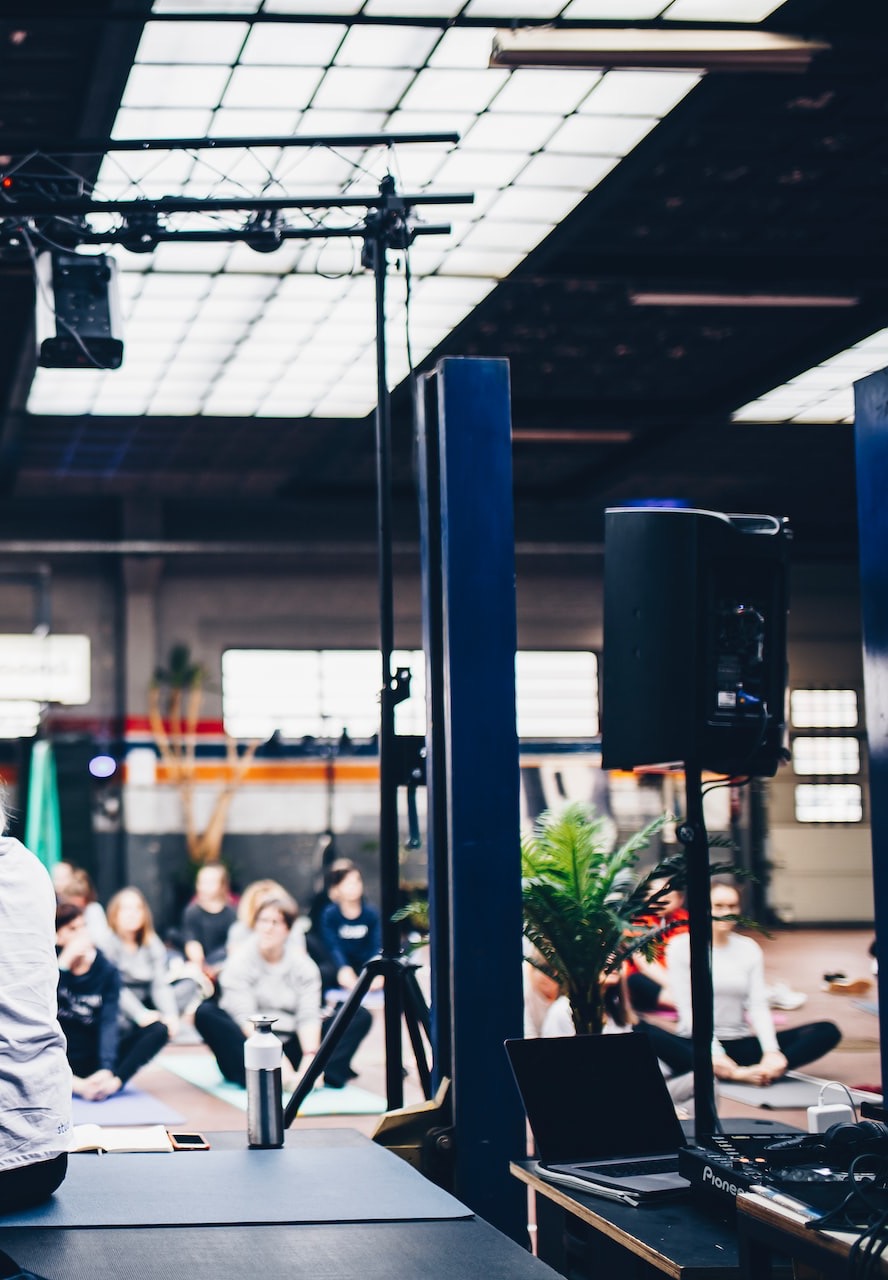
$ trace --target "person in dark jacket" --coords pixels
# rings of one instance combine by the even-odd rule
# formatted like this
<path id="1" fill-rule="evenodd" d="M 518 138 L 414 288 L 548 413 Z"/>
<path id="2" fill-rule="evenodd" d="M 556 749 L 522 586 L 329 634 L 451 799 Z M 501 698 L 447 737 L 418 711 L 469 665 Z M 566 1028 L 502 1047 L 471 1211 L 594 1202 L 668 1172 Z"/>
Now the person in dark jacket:
<path id="1" fill-rule="evenodd" d="M 75 903 L 60 903 L 56 913 L 56 944 L 59 966 L 58 1017 L 67 1041 L 67 1057 L 73 1073 L 73 1093 L 85 1099 L 97 1101 L 119 1092 L 135 1072 L 153 1058 L 167 1042 L 168 1032 L 163 1023 L 156 1022 L 142 1028 L 131 1023 L 121 1035 L 119 1020 L 121 980 L 118 970 L 92 943 L 83 911 Z"/>

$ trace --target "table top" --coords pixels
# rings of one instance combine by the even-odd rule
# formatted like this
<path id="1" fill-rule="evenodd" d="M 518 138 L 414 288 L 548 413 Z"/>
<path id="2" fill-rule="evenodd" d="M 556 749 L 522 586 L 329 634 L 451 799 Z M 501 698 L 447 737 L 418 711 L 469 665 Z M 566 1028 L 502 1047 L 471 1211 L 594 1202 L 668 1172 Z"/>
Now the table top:
<path id="1" fill-rule="evenodd" d="M 469 1209 L 435 1184 L 418 1175 L 405 1161 L 356 1132 L 343 1139 L 341 1130 L 301 1130 L 289 1135 L 281 1149 L 253 1150 L 246 1147 L 243 1133 L 234 1135 L 231 1143 L 221 1134 L 209 1134 L 210 1151 L 79 1154 L 70 1157 L 67 1176 L 51 1200 L 35 1208 L 0 1218 L 2 1228 L 80 1228 L 315 1223 L 460 1219 L 472 1216 Z"/>
<path id="2" fill-rule="evenodd" d="M 510 1172 L 535 1191 L 558 1204 L 568 1212 L 675 1280 L 708 1280 L 715 1277 L 734 1277 L 740 1274 L 737 1236 L 730 1207 L 710 1209 L 689 1198 L 670 1200 L 661 1204 L 633 1206 L 558 1185 L 535 1173 L 534 1161 L 511 1163 Z"/>
<path id="3" fill-rule="evenodd" d="M 96 1199 L 91 1208 L 81 1201 L 80 1220 L 28 1221 L 24 1215 L 0 1217 L 0 1247 L 20 1266 L 47 1280 L 183 1280 L 219 1280 L 219 1276 L 262 1276 L 262 1280 L 314 1280 L 335 1276 L 337 1280 L 462 1280 L 468 1275 L 483 1275 L 486 1280 L 558 1280 L 553 1271 L 398 1158 L 353 1130 L 288 1130 L 283 1150 L 246 1150 L 243 1133 L 209 1133 L 210 1152 L 86 1155 L 71 1158 L 74 1184 L 89 1186 L 99 1170 L 117 1175 L 104 1192 L 125 1209 L 122 1216 Z M 190 1197 L 205 1183 L 209 1193 L 199 1203 L 218 1202 L 214 1225 L 204 1225 L 191 1206 L 171 1224 L 171 1211 L 152 1194 L 150 1203 L 160 1211 L 156 1222 L 143 1204 L 144 1186 L 136 1173 L 149 1169 L 145 1162 L 154 1161 L 151 1176 L 184 1172 L 190 1178 Z M 258 1179 L 266 1208 L 252 1217 L 244 1214 L 244 1199 L 256 1200 L 251 1185 Z M 307 1207 L 326 1200 L 336 1209 L 312 1221 Z M 180 1194 L 167 1182 L 167 1200 L 175 1202 Z M 373 1220 L 387 1199 L 389 1217 Z M 266 1177 L 268 1171 L 300 1176 Z M 110 1215 L 121 1225 L 103 1226 Z M 53 1199 L 60 1201 L 68 1179 Z"/>
<path id="4" fill-rule="evenodd" d="M 16 1262 L 46 1280 L 183 1280 L 218 1280 L 222 1277 L 260 1277 L 264 1280 L 415 1280 L 460 1280 L 479 1275 L 486 1280 L 558 1280 L 557 1273 L 479 1218 L 442 1222 L 374 1223 L 208 1227 L 171 1231 L 167 1228 L 90 1230 L 0 1229 L 0 1249 L 6 1250 Z"/>

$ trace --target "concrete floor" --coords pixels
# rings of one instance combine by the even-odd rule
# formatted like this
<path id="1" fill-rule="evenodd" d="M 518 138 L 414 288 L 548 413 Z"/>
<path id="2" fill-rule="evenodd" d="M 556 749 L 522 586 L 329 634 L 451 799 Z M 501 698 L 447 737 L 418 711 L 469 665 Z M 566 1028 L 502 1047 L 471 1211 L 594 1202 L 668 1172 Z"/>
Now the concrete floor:
<path id="1" fill-rule="evenodd" d="M 798 1010 L 776 1014 L 782 1026 L 826 1018 L 837 1022 L 844 1036 L 837 1049 L 807 1069 L 811 1074 L 851 1086 L 878 1085 L 881 1079 L 878 1017 L 857 1007 L 856 1000 L 846 995 L 829 994 L 821 989 L 823 972 L 843 971 L 850 977 L 872 978 L 868 948 L 873 934 L 862 930 L 786 930 L 760 940 L 766 955 L 767 980 L 784 982 L 807 996 L 806 1004 Z M 195 1047 L 170 1046 L 135 1078 L 136 1085 L 163 1099 L 184 1116 L 186 1127 L 201 1130 L 236 1130 L 245 1127 L 244 1113 L 183 1081 L 165 1069 L 164 1064 L 174 1053 L 195 1053 Z M 373 1029 L 354 1058 L 360 1087 L 385 1096 L 385 1072 L 382 1013 L 373 1011 Z M 720 1116 L 768 1117 L 805 1127 L 804 1111 L 763 1111 L 723 1099 L 720 1104 Z M 373 1116 L 296 1118 L 296 1127 L 349 1127 L 371 1135 L 377 1122 Z M 403 1057 L 409 1072 L 404 1085 L 405 1103 L 420 1101 L 421 1093 L 408 1044 Z M 876 1000 L 876 981 L 862 1000 Z M 841 1093 L 834 1090 L 827 1100 L 842 1101 Z"/>

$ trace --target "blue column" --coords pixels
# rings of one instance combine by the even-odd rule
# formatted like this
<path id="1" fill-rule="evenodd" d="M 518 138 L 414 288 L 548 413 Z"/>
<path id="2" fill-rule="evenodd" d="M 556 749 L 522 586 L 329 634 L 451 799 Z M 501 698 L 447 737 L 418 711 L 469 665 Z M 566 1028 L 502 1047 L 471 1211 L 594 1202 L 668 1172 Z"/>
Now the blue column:
<path id="1" fill-rule="evenodd" d="M 884 498 L 888 488 L 888 370 L 882 370 L 855 383 L 855 433 L 864 680 L 869 761 L 869 798 L 871 825 L 876 937 L 879 956 L 879 997 L 881 1009 L 888 1010 L 888 504 Z M 888 1018 L 882 1017 L 880 1033 L 882 1083 L 888 1082 Z"/>
<path id="2" fill-rule="evenodd" d="M 424 612 L 427 657 L 440 653 L 439 670 L 430 662 L 430 722 L 430 803 L 440 804 L 443 822 L 431 832 L 430 869 L 436 1033 L 452 1072 L 455 1139 L 455 1193 L 478 1214 L 520 1242 L 526 1242 L 526 1199 L 520 1185 L 508 1175 L 508 1161 L 524 1155 L 524 1120 L 502 1042 L 522 1034 L 519 770 L 515 707 L 516 615 L 508 363 L 502 360 L 445 359 L 424 382 L 419 403 Z M 449 971 L 443 974 L 434 953 L 449 956 Z M 449 995 L 447 1026 L 440 1024 Z"/>

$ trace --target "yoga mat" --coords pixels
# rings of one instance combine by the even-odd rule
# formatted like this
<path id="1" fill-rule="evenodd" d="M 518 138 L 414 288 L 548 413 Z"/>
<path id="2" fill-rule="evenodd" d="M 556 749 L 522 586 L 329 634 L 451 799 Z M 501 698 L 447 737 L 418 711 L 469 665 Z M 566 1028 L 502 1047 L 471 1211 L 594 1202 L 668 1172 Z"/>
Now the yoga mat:
<path id="1" fill-rule="evenodd" d="M 184 1117 L 167 1104 L 150 1095 L 128 1085 L 116 1095 L 101 1101 L 88 1101 L 77 1097 L 73 1098 L 72 1115 L 74 1125 L 90 1123 L 111 1126 L 144 1125 L 155 1124 L 178 1125 L 184 1122 Z"/>
<path id="2" fill-rule="evenodd" d="M 163 1067 L 195 1086 L 244 1111 L 247 1105 L 246 1090 L 223 1079 L 214 1060 L 208 1053 L 166 1055 L 162 1063 Z M 316 1088 L 306 1098 L 299 1111 L 300 1117 L 334 1115 L 378 1115 L 386 1111 L 386 1100 L 349 1082 L 342 1089 Z"/>
<path id="3" fill-rule="evenodd" d="M 718 1092 L 720 1097 L 764 1109 L 803 1109 L 813 1105 L 817 1105 L 821 1090 L 826 1081 L 798 1073 L 788 1072 L 786 1076 L 770 1085 L 762 1087 L 750 1084 L 722 1081 L 718 1081 Z M 825 1101 L 846 1101 L 847 1097 L 842 1090 L 830 1089 L 825 1096 Z M 875 1095 L 862 1093 L 852 1089 L 851 1094 L 856 1104 Z"/>
<path id="4" fill-rule="evenodd" d="M 0 1217 L 1 1227 L 110 1227 L 382 1221 L 414 1219 L 441 1220 L 471 1217 L 471 1211 L 393 1154 L 368 1141 L 349 1150 L 295 1145 L 273 1150 L 225 1149 L 192 1152 L 79 1155 L 70 1159 L 67 1177 L 52 1198 L 40 1207 Z"/>

